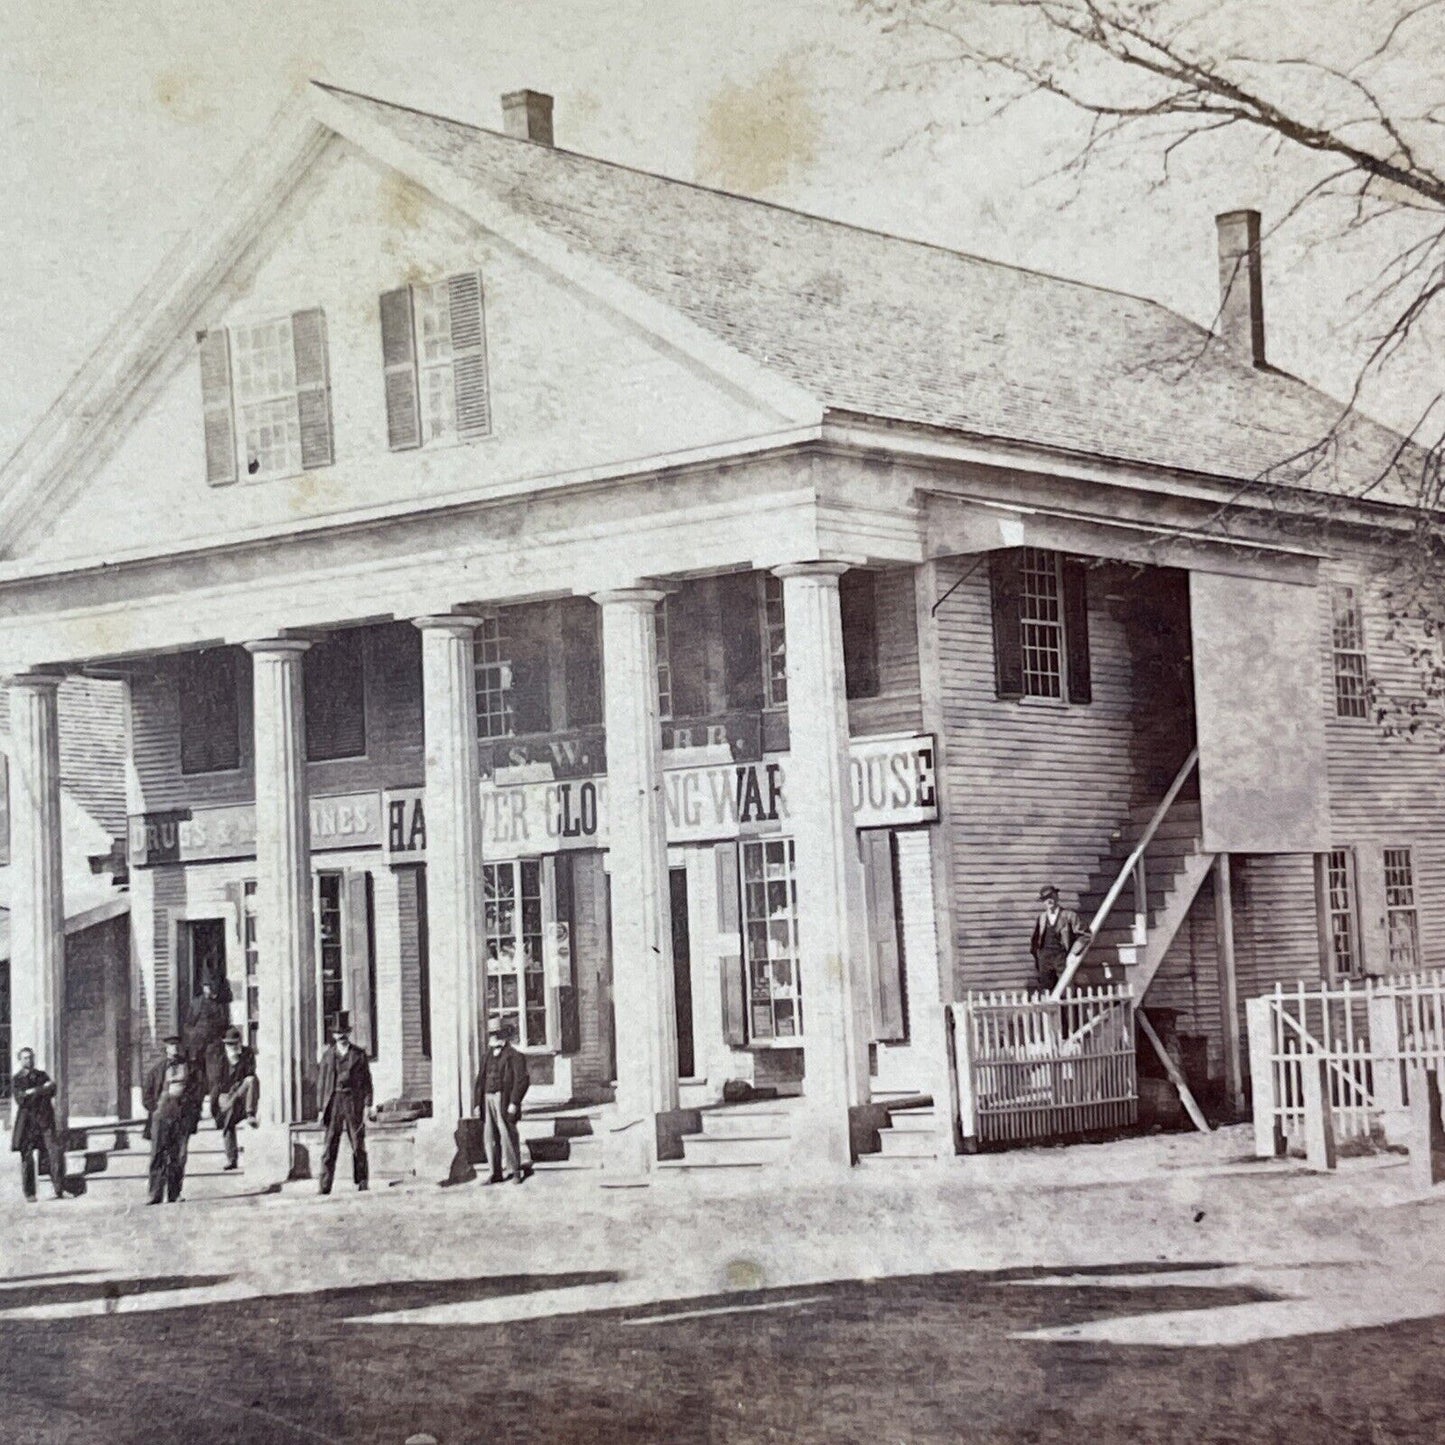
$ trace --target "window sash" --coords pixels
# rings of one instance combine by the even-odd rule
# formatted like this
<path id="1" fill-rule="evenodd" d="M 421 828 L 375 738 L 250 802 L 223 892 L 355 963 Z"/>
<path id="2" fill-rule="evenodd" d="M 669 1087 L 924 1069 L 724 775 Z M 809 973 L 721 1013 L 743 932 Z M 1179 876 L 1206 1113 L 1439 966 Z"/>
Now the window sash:
<path id="1" fill-rule="evenodd" d="M 1324 944 L 1330 975 L 1337 977 L 1353 976 L 1360 971 L 1358 913 L 1353 855 L 1349 849 L 1334 849 L 1321 856 L 1322 918 L 1324 926 Z"/>
<path id="2" fill-rule="evenodd" d="M 759 605 L 766 707 L 782 707 L 788 702 L 787 677 L 787 647 L 783 580 L 770 573 L 763 573 L 761 580 Z"/>
<path id="3" fill-rule="evenodd" d="M 659 716 L 662 721 L 671 721 L 673 714 L 673 696 L 669 625 L 669 597 L 664 597 L 656 604 L 655 616 L 657 692 Z"/>
<path id="4" fill-rule="evenodd" d="M 1062 585 L 1059 554 L 1035 548 L 1026 548 L 1022 551 L 1019 574 L 1020 639 L 1023 669 L 1023 695 L 1063 700 L 1066 694 L 1065 660 L 1066 656 Z"/>
<path id="5" fill-rule="evenodd" d="M 342 902 L 342 873 L 327 871 L 316 874 L 317 908 L 317 949 L 320 989 L 321 1023 L 323 1034 L 333 1017 L 345 1007 L 345 965 Z"/>
<path id="6" fill-rule="evenodd" d="M 738 849 L 744 960 L 748 1005 L 749 1037 L 754 1041 L 802 1038 L 803 1027 L 794 844 L 791 838 L 744 839 Z"/>
<path id="7" fill-rule="evenodd" d="M 245 1000 L 248 1040 L 249 1046 L 255 1049 L 259 1032 L 259 935 L 257 913 L 257 881 L 247 879 L 242 885 L 241 938 L 243 948 Z"/>
<path id="8" fill-rule="evenodd" d="M 1389 962 L 1391 972 L 1410 972 L 1419 967 L 1420 954 L 1418 909 L 1413 873 L 1413 856 L 1408 846 L 1383 849 L 1384 878 Z"/>
<path id="9" fill-rule="evenodd" d="M 508 638 L 500 613 L 483 616 L 474 634 L 474 671 L 478 733 L 481 739 L 492 739 L 511 735 L 513 731 L 512 672 Z"/>
<path id="10" fill-rule="evenodd" d="M 242 474 L 259 480 L 298 474 L 303 468 L 294 339 L 292 319 L 287 317 L 231 327 L 231 360 L 237 436 Z"/>
<path id="11" fill-rule="evenodd" d="M 517 1027 L 519 1045 L 524 1048 L 545 1048 L 549 1046 L 545 941 L 546 926 L 541 859 L 483 864 L 485 975 L 485 1003 L 489 1021 L 495 1015 Z"/>
<path id="12" fill-rule="evenodd" d="M 1354 587 L 1341 585 L 1332 589 L 1332 648 L 1335 709 L 1337 718 L 1368 719 L 1369 713 L 1367 669 L 1362 612 L 1357 591 Z"/>

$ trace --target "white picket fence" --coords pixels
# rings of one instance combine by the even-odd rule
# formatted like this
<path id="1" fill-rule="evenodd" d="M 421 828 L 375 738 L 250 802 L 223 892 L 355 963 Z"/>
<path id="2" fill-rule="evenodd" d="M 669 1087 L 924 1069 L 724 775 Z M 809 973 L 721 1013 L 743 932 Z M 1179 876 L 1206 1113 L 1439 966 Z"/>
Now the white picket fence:
<path id="1" fill-rule="evenodd" d="M 1408 1103 L 1408 1079 L 1411 1066 L 1445 1069 L 1445 969 L 1356 982 L 1276 984 L 1274 992 L 1246 1001 L 1257 1154 L 1265 1158 L 1276 1153 L 1279 1141 L 1301 1148 L 1305 1133 L 1305 1067 L 1325 1063 L 1328 1100 L 1336 1139 L 1363 1138 L 1379 1132 L 1386 1116 L 1402 1114 Z"/>
<path id="2" fill-rule="evenodd" d="M 983 1144 L 1014 1144 L 1123 1127 L 1135 1123 L 1137 1108 L 1133 993 L 1127 985 L 1072 990 L 1056 998 L 1020 991 L 972 992 L 949 1009 L 961 1133 L 967 1148 Z"/>

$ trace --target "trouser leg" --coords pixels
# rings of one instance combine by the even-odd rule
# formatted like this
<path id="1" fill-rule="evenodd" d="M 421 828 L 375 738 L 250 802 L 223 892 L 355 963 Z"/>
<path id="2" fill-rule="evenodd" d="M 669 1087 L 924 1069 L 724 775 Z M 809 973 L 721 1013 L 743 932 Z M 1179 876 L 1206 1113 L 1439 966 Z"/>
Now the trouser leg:
<path id="1" fill-rule="evenodd" d="M 242 1104 L 239 1097 L 232 1100 L 230 1104 L 218 1112 L 217 1119 L 222 1135 L 222 1142 L 227 1166 L 235 1166 L 238 1161 L 238 1149 L 236 1131 L 241 1115 Z"/>
<path id="2" fill-rule="evenodd" d="M 496 1105 L 499 1096 L 495 1094 L 486 1094 L 484 1098 L 483 1116 L 484 1120 L 484 1146 L 490 1177 L 494 1182 L 502 1177 L 502 1168 L 499 1121 Z"/>
<path id="3" fill-rule="evenodd" d="M 259 1090 L 259 1081 L 255 1075 L 248 1075 L 242 1082 L 238 1097 L 244 1109 L 245 1116 L 251 1120 L 255 1120 L 257 1113 Z"/>
<path id="4" fill-rule="evenodd" d="M 35 1152 L 28 1147 L 21 1151 L 20 1156 L 23 1194 L 26 1199 L 33 1202 L 36 1197 L 36 1171 Z"/>
<path id="5" fill-rule="evenodd" d="M 331 1115 L 327 1121 L 322 1154 L 321 1169 L 319 1177 L 319 1189 L 322 1194 L 328 1194 L 331 1190 L 343 1127 L 343 1108 L 338 1104 L 333 1104 Z"/>
<path id="6" fill-rule="evenodd" d="M 485 1095 L 488 1128 L 487 1133 L 491 1178 L 496 1179 L 509 1175 L 514 1176 L 520 1173 L 519 1140 L 515 1123 L 508 1117 L 501 1093 Z"/>
<path id="7" fill-rule="evenodd" d="M 64 1149 L 58 1132 L 53 1130 L 45 1136 L 45 1143 L 48 1160 L 51 1187 L 56 1198 L 63 1198 L 65 1190 L 66 1168 Z"/>
<path id="8" fill-rule="evenodd" d="M 346 1123 L 347 1134 L 353 1157 L 353 1177 L 355 1185 L 359 1188 L 367 1188 L 369 1180 L 369 1163 L 366 1139 L 366 1122 L 363 1115 L 355 1117 L 348 1116 Z"/>
<path id="9" fill-rule="evenodd" d="M 506 1169 L 512 1176 L 520 1178 L 522 1170 L 521 1166 L 519 1133 L 516 1120 L 511 1116 L 504 1105 L 499 1108 L 505 1133 L 504 1137 Z"/>
<path id="10" fill-rule="evenodd" d="M 167 1198 L 169 1202 L 178 1202 L 182 1191 L 187 1162 L 190 1136 L 188 1128 L 183 1124 L 179 1124 L 174 1129 L 169 1152 L 169 1166 L 167 1172 Z"/>
<path id="11" fill-rule="evenodd" d="M 153 1119 L 151 1127 L 151 1150 L 149 1168 L 149 1203 L 159 1203 L 163 1201 L 169 1161 L 168 1156 L 169 1126 L 162 1119 Z"/>

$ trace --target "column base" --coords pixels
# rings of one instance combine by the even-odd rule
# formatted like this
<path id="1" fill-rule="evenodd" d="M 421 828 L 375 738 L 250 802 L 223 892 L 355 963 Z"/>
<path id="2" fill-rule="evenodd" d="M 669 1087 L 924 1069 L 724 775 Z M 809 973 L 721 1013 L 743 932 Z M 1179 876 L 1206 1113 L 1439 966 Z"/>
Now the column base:
<path id="1" fill-rule="evenodd" d="M 632 1120 L 607 1127 L 603 1135 L 602 1168 L 605 1184 L 614 1187 L 630 1184 L 644 1184 L 649 1181 L 656 1162 L 656 1121 L 650 1113 Z"/>
<path id="2" fill-rule="evenodd" d="M 789 1170 L 812 1178 L 836 1174 L 847 1174 L 854 1162 L 850 1113 L 846 1104 L 829 1100 L 826 1106 L 803 1108 L 796 1116 L 787 1158 Z"/>
<path id="3" fill-rule="evenodd" d="M 290 1124 L 263 1124 L 254 1130 L 243 1130 L 240 1135 L 246 1180 L 263 1188 L 279 1187 L 294 1177 L 304 1177 L 302 1152 L 293 1142 Z"/>
<path id="4" fill-rule="evenodd" d="M 476 1172 L 468 1156 L 462 1119 L 431 1117 L 417 1120 L 415 1139 L 415 1174 L 419 1183 L 428 1181 L 444 1185 L 468 1182 L 476 1178 Z"/>

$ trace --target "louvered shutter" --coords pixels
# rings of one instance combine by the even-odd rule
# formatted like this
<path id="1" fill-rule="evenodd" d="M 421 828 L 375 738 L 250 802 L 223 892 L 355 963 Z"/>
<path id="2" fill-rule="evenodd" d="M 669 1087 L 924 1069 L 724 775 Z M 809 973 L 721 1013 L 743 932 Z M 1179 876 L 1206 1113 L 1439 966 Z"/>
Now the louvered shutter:
<path id="1" fill-rule="evenodd" d="M 717 939 L 722 999 L 723 1036 L 730 1047 L 741 1048 L 746 1044 L 746 992 L 743 960 L 741 950 L 741 915 L 738 878 L 738 846 L 734 843 L 721 843 L 714 846 L 718 908 Z"/>
<path id="2" fill-rule="evenodd" d="M 304 469 L 311 469 L 331 465 L 334 459 L 327 356 L 327 340 L 324 313 L 319 309 L 295 312 L 292 317 L 293 341 L 302 463 Z"/>
<path id="3" fill-rule="evenodd" d="M 462 439 L 486 436 L 491 431 L 491 421 L 481 278 L 478 272 L 468 272 L 449 277 L 447 283 L 452 343 L 457 432 Z"/>
<path id="4" fill-rule="evenodd" d="M 1021 598 L 1020 557 L 1018 551 L 1010 550 L 990 553 L 990 574 L 996 682 L 996 693 L 999 698 L 1020 698 L 1023 694 L 1023 668 L 1020 603 Z"/>
<path id="5" fill-rule="evenodd" d="M 9 776 L 8 757 L 0 752 L 0 866 L 7 866 L 10 862 Z"/>
<path id="6" fill-rule="evenodd" d="M 206 475 L 207 484 L 216 486 L 234 483 L 238 475 L 235 439 L 229 339 L 227 331 L 221 328 L 198 334 L 198 342 L 203 411 Z"/>
<path id="7" fill-rule="evenodd" d="M 1073 559 L 1064 559 L 1062 567 L 1063 608 L 1069 701 L 1076 703 L 1090 703 L 1092 698 L 1087 595 L 1087 570 L 1084 563 Z"/>
<path id="8" fill-rule="evenodd" d="M 864 866 L 868 931 L 872 954 L 874 1038 L 879 1041 L 903 1042 L 907 1036 L 901 953 L 899 947 L 892 832 L 884 830 L 865 830 L 858 835 Z"/>
<path id="9" fill-rule="evenodd" d="M 388 438 L 390 450 L 416 449 L 421 443 L 418 379 L 416 361 L 412 289 L 408 285 L 380 296 L 380 307 Z"/>

